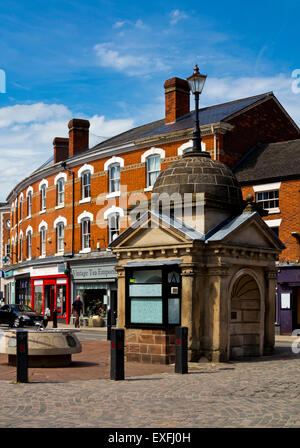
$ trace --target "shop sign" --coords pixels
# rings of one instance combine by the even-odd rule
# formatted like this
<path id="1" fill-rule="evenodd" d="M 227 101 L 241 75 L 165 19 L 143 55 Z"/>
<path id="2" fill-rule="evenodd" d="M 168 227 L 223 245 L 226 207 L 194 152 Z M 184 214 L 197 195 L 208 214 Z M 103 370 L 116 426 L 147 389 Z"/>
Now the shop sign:
<path id="1" fill-rule="evenodd" d="M 12 270 L 10 271 L 4 272 L 4 278 L 8 278 L 13 277 L 14 273 L 14 271 Z"/>
<path id="2" fill-rule="evenodd" d="M 77 268 L 72 267 L 72 272 L 73 278 L 74 280 L 93 279 L 109 279 L 113 278 L 113 279 L 117 278 L 117 275 L 115 270 L 114 269 L 114 265 L 106 265 L 108 266 L 79 267 L 75 267 Z"/>

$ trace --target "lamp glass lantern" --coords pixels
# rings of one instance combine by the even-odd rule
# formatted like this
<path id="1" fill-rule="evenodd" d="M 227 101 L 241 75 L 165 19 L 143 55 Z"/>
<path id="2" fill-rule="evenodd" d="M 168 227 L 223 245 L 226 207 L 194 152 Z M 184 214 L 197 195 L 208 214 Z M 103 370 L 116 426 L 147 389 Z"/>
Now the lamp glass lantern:
<path id="1" fill-rule="evenodd" d="M 189 77 L 187 79 L 190 88 L 193 94 L 201 94 L 207 77 L 207 75 L 202 75 L 199 71 L 198 65 L 196 64 L 193 74 Z"/>

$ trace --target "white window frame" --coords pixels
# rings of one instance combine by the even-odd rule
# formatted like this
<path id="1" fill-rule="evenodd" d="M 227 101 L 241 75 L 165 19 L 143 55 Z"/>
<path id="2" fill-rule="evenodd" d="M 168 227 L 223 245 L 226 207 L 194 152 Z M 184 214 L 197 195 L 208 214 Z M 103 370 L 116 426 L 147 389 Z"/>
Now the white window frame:
<path id="1" fill-rule="evenodd" d="M 56 240 L 57 254 L 61 254 L 64 253 L 64 242 L 65 226 L 63 222 L 61 220 L 56 226 Z M 60 233 L 61 230 L 61 235 Z"/>
<path id="2" fill-rule="evenodd" d="M 26 230 L 26 243 L 27 259 L 30 260 L 32 256 L 32 239 L 33 231 L 31 226 L 28 226 Z M 30 239 L 29 240 L 28 239 L 28 235 L 30 235 Z M 29 241 L 30 240 L 30 244 L 29 246 Z M 29 249 L 30 247 L 30 251 Z"/>
<path id="3" fill-rule="evenodd" d="M 46 226 L 42 226 L 39 231 L 40 233 L 40 257 L 45 257 L 46 255 L 46 236 L 47 230 Z"/>
<path id="4" fill-rule="evenodd" d="M 121 182 L 120 177 L 121 179 L 121 165 L 118 163 L 114 163 L 109 166 L 108 173 L 109 190 L 109 194 L 108 197 L 115 197 L 120 196 Z M 114 178 L 112 178 L 112 169 L 114 168 L 118 168 L 118 172 L 119 176 Z M 118 189 L 117 189 L 115 184 L 117 184 L 118 182 Z"/>
<path id="5" fill-rule="evenodd" d="M 40 201 L 41 201 L 40 204 L 41 210 L 40 208 L 40 213 L 46 211 L 46 205 L 47 189 L 46 184 L 43 184 L 40 189 L 40 196 L 41 194 Z"/>
<path id="6" fill-rule="evenodd" d="M 91 226 L 94 218 L 92 213 L 88 212 L 86 210 L 78 216 L 77 221 L 79 225 L 80 223 L 81 241 L 81 251 L 80 249 L 79 253 L 86 253 L 91 252 L 91 245 L 90 247 L 91 241 Z M 89 247 L 84 247 L 84 243 L 83 226 L 83 221 L 87 221 L 88 219 L 90 222 L 89 245 Z"/>
<path id="7" fill-rule="evenodd" d="M 56 185 L 57 190 L 57 203 L 55 208 L 61 208 L 64 206 L 65 200 L 65 187 L 67 180 L 67 174 L 63 172 L 59 172 L 61 173 L 58 173 L 54 180 L 54 185 Z M 59 189 L 58 185 L 61 184 L 62 179 L 64 181 L 63 184 L 63 190 L 64 191 L 60 192 Z M 63 196 L 63 200 L 59 200 L 59 194 L 62 194 Z"/>
<path id="8" fill-rule="evenodd" d="M 30 218 L 32 215 L 32 202 L 33 194 L 32 190 L 27 191 L 26 195 L 27 201 L 27 218 Z"/>
<path id="9" fill-rule="evenodd" d="M 161 172 L 161 156 L 158 154 L 155 154 L 148 156 L 146 160 L 146 174 L 147 180 L 146 178 L 147 184 L 147 190 L 152 190 L 156 180 L 159 175 Z M 151 158 L 155 158 L 153 157 L 160 157 L 160 169 L 155 171 L 150 171 L 149 168 L 149 162 Z M 150 174 L 155 172 L 155 173 L 159 173 L 156 178 L 152 186 L 151 184 L 150 186 Z"/>
<path id="10" fill-rule="evenodd" d="M 59 218 L 56 218 L 53 225 L 56 230 L 56 243 L 57 251 L 56 255 L 61 255 L 63 252 L 64 254 L 64 241 L 65 229 L 67 225 L 67 220 L 65 217 L 61 216 L 57 217 Z M 58 242 L 59 242 L 58 236 L 59 237 L 58 233 L 58 229 L 60 226 L 61 224 L 63 227 L 63 245 L 61 249 L 60 250 Z"/>
<path id="11" fill-rule="evenodd" d="M 64 205 L 65 201 L 65 179 L 61 177 L 62 178 L 58 179 L 56 186 L 57 190 L 57 207 L 60 207 Z M 61 188 L 62 185 L 62 190 Z"/>
<path id="12" fill-rule="evenodd" d="M 19 234 L 19 251 L 18 253 L 19 261 L 21 261 L 22 263 L 23 259 L 23 231 L 21 230 Z"/>
<path id="13" fill-rule="evenodd" d="M 19 198 L 19 222 L 22 222 L 23 218 L 23 207 L 24 199 L 23 194 L 22 192 Z"/>
<path id="14" fill-rule="evenodd" d="M 115 212 L 110 214 L 109 214 L 107 218 L 108 222 L 108 229 L 109 243 L 110 243 L 116 239 L 120 234 L 120 221 L 121 217 L 119 213 Z M 119 225 L 114 228 L 111 227 L 111 221 L 112 219 L 116 219 L 118 224 Z"/>
<path id="15" fill-rule="evenodd" d="M 145 163 L 146 165 L 146 188 L 144 188 L 144 191 L 152 191 L 153 188 L 154 187 L 149 185 L 148 176 L 148 158 L 155 155 L 159 155 L 160 157 L 160 163 L 162 163 L 162 160 L 165 159 L 165 150 L 161 148 L 155 147 L 151 147 L 151 148 L 143 153 L 141 157 L 141 163 Z"/>
<path id="16" fill-rule="evenodd" d="M 91 172 L 88 170 L 84 171 L 83 171 L 81 175 L 81 198 L 80 203 L 87 202 L 89 202 L 91 199 Z M 86 175 L 90 176 L 89 177 L 89 183 L 84 183 L 84 180 Z M 88 189 L 88 195 L 86 195 L 85 190 L 87 187 Z"/>
<path id="17" fill-rule="evenodd" d="M 107 199 L 115 197 L 120 197 L 121 191 L 121 168 L 123 168 L 125 164 L 124 159 L 120 157 L 114 156 L 113 156 L 104 163 L 104 171 L 108 171 L 108 193 L 106 196 Z M 120 174 L 119 179 L 119 190 L 115 191 L 111 191 L 111 168 L 112 166 L 116 166 L 119 165 Z"/>
<path id="18" fill-rule="evenodd" d="M 265 184 L 253 186 L 253 189 L 255 193 L 255 200 L 257 203 L 261 203 L 263 201 L 257 201 L 257 194 L 260 193 L 265 193 L 275 191 L 279 190 L 278 191 L 278 196 L 280 192 L 280 190 L 281 182 L 277 182 L 275 183 Z M 280 208 L 278 207 L 272 207 L 274 208 L 267 209 L 270 215 L 271 214 L 280 213 Z M 279 197 L 278 200 L 279 202 Z"/>

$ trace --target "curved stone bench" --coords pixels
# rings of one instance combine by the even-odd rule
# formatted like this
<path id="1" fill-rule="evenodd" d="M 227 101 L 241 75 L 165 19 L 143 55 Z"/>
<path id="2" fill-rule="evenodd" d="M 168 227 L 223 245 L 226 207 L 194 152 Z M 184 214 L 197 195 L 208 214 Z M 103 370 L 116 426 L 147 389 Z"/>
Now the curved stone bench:
<path id="1" fill-rule="evenodd" d="M 28 332 L 28 367 L 61 367 L 70 365 L 72 354 L 82 352 L 82 347 L 75 333 L 81 330 L 69 329 L 48 329 L 43 330 L 29 329 L 0 329 L 0 353 L 8 353 L 8 365 L 16 365 L 16 333 L 21 330 Z"/>

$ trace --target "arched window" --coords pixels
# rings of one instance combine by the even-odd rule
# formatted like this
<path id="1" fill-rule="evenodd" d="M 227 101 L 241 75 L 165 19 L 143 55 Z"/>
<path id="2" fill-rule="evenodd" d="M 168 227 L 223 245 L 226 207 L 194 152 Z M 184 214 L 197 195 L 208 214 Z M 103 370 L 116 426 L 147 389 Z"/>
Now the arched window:
<path id="1" fill-rule="evenodd" d="M 54 222 L 54 228 L 56 228 L 56 249 L 57 253 L 63 253 L 64 251 L 64 246 L 65 246 L 64 242 L 65 226 L 67 225 L 67 221 L 66 218 L 59 216 Z"/>
<path id="2" fill-rule="evenodd" d="M 32 213 L 32 191 L 29 191 L 27 194 L 27 216 L 30 217 L 31 217 Z"/>
<path id="3" fill-rule="evenodd" d="M 39 226 L 40 238 L 40 256 L 44 256 L 43 257 L 46 255 L 46 234 L 48 226 L 46 222 L 44 221 L 42 221 Z"/>
<path id="4" fill-rule="evenodd" d="M 29 227 L 26 231 L 26 253 L 27 259 L 31 259 L 32 253 L 32 229 L 30 228 Z"/>
<path id="5" fill-rule="evenodd" d="M 125 216 L 124 215 L 124 210 L 120 207 L 112 206 L 112 207 L 104 212 L 104 219 L 108 221 L 108 235 L 109 243 L 113 241 L 119 236 L 120 232 L 120 218 Z"/>
<path id="6" fill-rule="evenodd" d="M 83 202 L 87 202 L 91 200 L 91 177 L 94 172 L 94 168 L 92 165 L 84 164 L 78 171 L 78 175 L 81 179 L 81 201 Z"/>
<path id="7" fill-rule="evenodd" d="M 90 219 L 88 218 L 86 218 L 81 221 L 81 238 L 82 246 L 81 244 L 82 250 L 89 249 L 90 249 Z"/>
<path id="8" fill-rule="evenodd" d="M 19 255 L 19 260 L 22 261 L 23 259 L 23 233 L 21 230 L 19 238 L 19 246 L 20 250 Z"/>
<path id="9" fill-rule="evenodd" d="M 115 193 L 120 192 L 120 164 L 114 164 L 109 166 L 109 171 L 108 169 L 109 177 L 109 193 Z"/>
<path id="10" fill-rule="evenodd" d="M 152 147 L 144 153 L 142 154 L 141 158 L 141 162 L 146 164 L 146 183 L 147 189 L 152 189 L 155 182 L 160 173 L 161 169 L 161 160 L 165 158 L 165 150 L 161 148 Z"/>
<path id="11" fill-rule="evenodd" d="M 40 207 L 41 211 L 47 210 L 46 209 L 46 186 L 44 183 L 41 187 L 40 192 Z"/>
<path id="12" fill-rule="evenodd" d="M 40 248 L 41 256 L 45 256 L 46 254 L 46 227 L 44 226 L 42 226 L 40 230 Z"/>
<path id="13" fill-rule="evenodd" d="M 146 166 L 147 172 L 147 187 L 153 187 L 154 184 L 161 171 L 161 159 L 160 155 L 151 155 L 146 159 L 147 167 Z"/>
<path id="14" fill-rule="evenodd" d="M 84 252 L 90 252 L 91 250 L 91 223 L 93 220 L 93 214 L 85 211 L 79 215 L 77 219 L 80 224 L 81 234 L 81 251 Z"/>
<path id="15" fill-rule="evenodd" d="M 61 221 L 57 226 L 56 228 L 57 238 L 57 253 L 65 252 L 64 251 L 64 225 Z"/>
<path id="16" fill-rule="evenodd" d="M 20 195 L 19 204 L 19 211 L 20 209 L 19 216 L 19 220 L 22 220 L 23 218 L 23 194 Z"/>
<path id="17" fill-rule="evenodd" d="M 91 173 L 90 171 L 86 171 L 82 173 L 81 178 L 81 195 L 82 199 L 86 199 L 91 197 Z"/>
<path id="18" fill-rule="evenodd" d="M 109 191 L 108 197 L 111 197 L 120 196 L 120 186 L 121 168 L 124 167 L 124 159 L 120 157 L 114 156 L 113 157 L 107 160 L 104 165 L 104 170 L 109 172 L 108 173 L 108 193 Z"/>
<path id="19" fill-rule="evenodd" d="M 56 176 L 54 180 L 54 183 L 56 186 L 57 207 L 65 205 L 64 204 L 65 198 L 65 185 L 67 178 L 67 177 L 66 173 L 62 173 L 62 172 Z"/>
<path id="20" fill-rule="evenodd" d="M 113 241 L 119 236 L 120 232 L 120 217 L 119 213 L 113 213 L 108 216 L 108 223 L 109 239 L 109 243 L 111 243 Z"/>
<path id="21" fill-rule="evenodd" d="M 57 182 L 57 206 L 64 205 L 65 189 L 65 180 L 62 178 L 60 178 Z"/>

